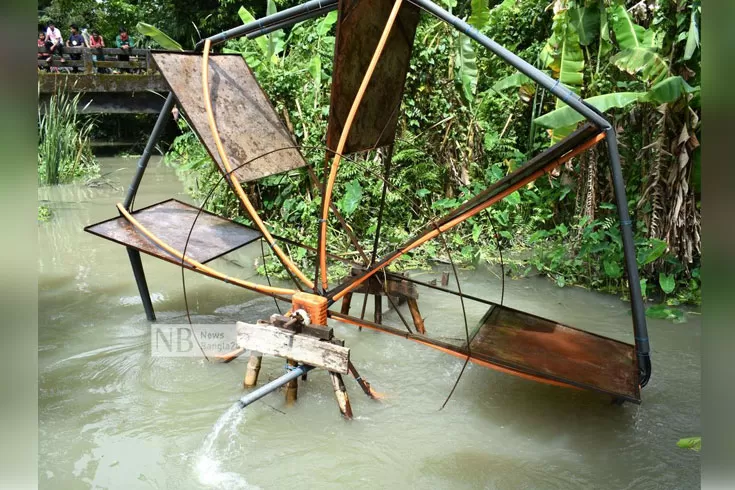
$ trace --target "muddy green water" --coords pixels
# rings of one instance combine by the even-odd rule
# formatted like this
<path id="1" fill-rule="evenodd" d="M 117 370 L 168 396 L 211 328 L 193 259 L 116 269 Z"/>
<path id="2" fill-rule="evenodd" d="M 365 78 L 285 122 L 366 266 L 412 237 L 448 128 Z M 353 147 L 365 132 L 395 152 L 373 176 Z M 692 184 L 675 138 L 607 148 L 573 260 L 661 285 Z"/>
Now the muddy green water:
<path id="1" fill-rule="evenodd" d="M 210 364 L 199 358 L 151 358 L 150 334 L 124 248 L 82 232 L 83 226 L 113 216 L 135 169 L 135 159 L 102 159 L 103 172 L 115 187 L 72 185 L 38 191 L 53 211 L 52 221 L 39 225 L 39 393 L 40 485 L 49 489 L 102 488 L 120 489 L 293 488 L 687 489 L 699 487 L 699 454 L 675 447 L 678 438 L 700 434 L 700 316 L 691 314 L 683 325 L 649 319 L 654 371 L 641 405 L 612 406 L 608 398 L 591 393 L 542 385 L 470 365 L 447 408 L 438 411 L 462 367 L 462 361 L 404 340 L 335 323 L 336 333 L 347 341 L 360 373 L 389 397 L 381 403 L 366 399 L 352 380 L 346 380 L 357 419 L 348 423 L 339 418 L 326 372 L 313 372 L 301 387 L 297 406 L 285 408 L 281 394 L 274 394 L 241 412 L 227 411 L 241 394 L 246 357 L 227 364 Z M 629 305 L 616 298 L 575 288 L 560 289 L 543 278 L 506 281 L 505 304 L 632 343 Z M 194 274 L 187 274 L 188 297 L 196 321 L 204 323 L 267 318 L 275 309 L 272 301 Z M 177 323 L 186 321 L 179 268 L 143 256 L 159 322 Z M 421 289 L 420 305 L 430 334 L 461 338 L 464 332 L 457 298 Z M 139 207 L 172 197 L 188 200 L 172 171 L 154 159 L 137 200 Z M 253 265 L 261 251 L 256 244 L 212 263 L 214 267 L 240 277 L 254 277 Z M 461 273 L 464 292 L 499 299 L 499 279 L 485 270 Z M 281 360 L 265 359 L 260 380 L 272 379 L 284 371 Z M 473 327 L 487 308 L 468 301 L 468 321 Z M 386 314 L 384 321 L 400 326 L 396 313 Z M 422 273 L 423 280 L 440 276 L 440 270 Z M 357 294 L 352 305 L 362 305 Z"/>

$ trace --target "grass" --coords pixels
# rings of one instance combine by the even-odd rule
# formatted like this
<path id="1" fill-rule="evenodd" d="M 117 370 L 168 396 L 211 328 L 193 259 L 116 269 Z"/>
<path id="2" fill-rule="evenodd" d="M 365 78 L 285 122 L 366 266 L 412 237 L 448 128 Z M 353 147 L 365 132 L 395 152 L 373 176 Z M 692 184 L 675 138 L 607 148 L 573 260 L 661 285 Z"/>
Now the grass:
<path id="1" fill-rule="evenodd" d="M 79 117 L 78 106 L 81 94 L 73 96 L 67 92 L 63 91 L 50 97 L 45 113 L 39 113 L 38 173 L 40 185 L 54 185 L 72 182 L 77 179 L 98 176 L 99 168 L 92 153 L 90 141 L 90 135 L 94 127 L 93 119 Z"/>

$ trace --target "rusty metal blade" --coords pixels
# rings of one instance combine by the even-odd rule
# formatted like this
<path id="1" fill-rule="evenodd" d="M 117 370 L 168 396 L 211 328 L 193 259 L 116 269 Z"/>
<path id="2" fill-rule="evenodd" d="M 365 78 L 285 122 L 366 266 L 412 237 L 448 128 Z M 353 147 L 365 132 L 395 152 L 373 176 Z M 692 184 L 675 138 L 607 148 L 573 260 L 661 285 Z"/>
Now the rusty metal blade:
<path id="1" fill-rule="evenodd" d="M 210 60 L 210 87 L 214 114 L 224 147 L 234 168 L 240 167 L 235 173 L 240 182 L 252 181 L 263 177 L 288 171 L 306 165 L 304 158 L 296 148 L 269 154 L 246 165 L 239 167 L 252 159 L 281 148 L 296 146 L 295 143 L 241 55 L 211 55 Z M 225 172 L 208 125 L 202 92 L 201 55 L 192 53 L 153 52 L 152 57 L 185 113 L 189 122 L 222 172 Z"/>
<path id="2" fill-rule="evenodd" d="M 387 145 L 393 142 L 417 24 L 419 19 L 419 8 L 405 2 L 402 6 L 353 123 L 343 154 L 347 154 Z M 393 6 L 394 0 L 340 0 L 336 39 L 329 122 L 327 133 L 327 147 L 332 150 L 336 149 L 345 121 Z"/>

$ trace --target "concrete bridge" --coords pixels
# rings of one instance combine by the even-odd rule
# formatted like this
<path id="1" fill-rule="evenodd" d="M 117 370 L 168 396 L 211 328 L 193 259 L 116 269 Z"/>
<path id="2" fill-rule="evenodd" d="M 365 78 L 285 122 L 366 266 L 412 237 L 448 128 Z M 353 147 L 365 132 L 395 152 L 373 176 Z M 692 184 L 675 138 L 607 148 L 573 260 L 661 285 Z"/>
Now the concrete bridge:
<path id="1" fill-rule="evenodd" d="M 39 94 L 38 102 L 42 111 L 51 95 L 61 90 L 82 94 L 80 102 L 80 112 L 85 113 L 159 113 L 168 93 L 168 88 L 163 78 L 151 61 L 150 50 L 140 49 L 125 50 L 114 48 L 104 48 L 64 47 L 65 62 L 61 62 L 57 55 L 48 63 L 45 56 L 37 58 Z M 129 55 L 129 61 L 118 61 L 118 55 Z M 38 53 L 46 53 L 46 49 L 39 46 Z"/>

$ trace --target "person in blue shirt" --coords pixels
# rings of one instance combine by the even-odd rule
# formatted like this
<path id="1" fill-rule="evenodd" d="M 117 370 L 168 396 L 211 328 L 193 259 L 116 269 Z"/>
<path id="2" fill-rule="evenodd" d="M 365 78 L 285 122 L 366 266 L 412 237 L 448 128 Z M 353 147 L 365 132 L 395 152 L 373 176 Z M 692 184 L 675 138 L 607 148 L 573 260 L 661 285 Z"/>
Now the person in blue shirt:
<path id="1" fill-rule="evenodd" d="M 70 25 L 71 33 L 66 43 L 68 47 L 80 48 L 81 47 L 88 47 L 87 43 L 83 35 L 79 31 L 78 26 L 75 24 Z M 75 53 L 69 55 L 72 60 L 81 60 L 81 54 Z M 73 72 L 79 72 L 78 67 L 73 67 Z"/>

